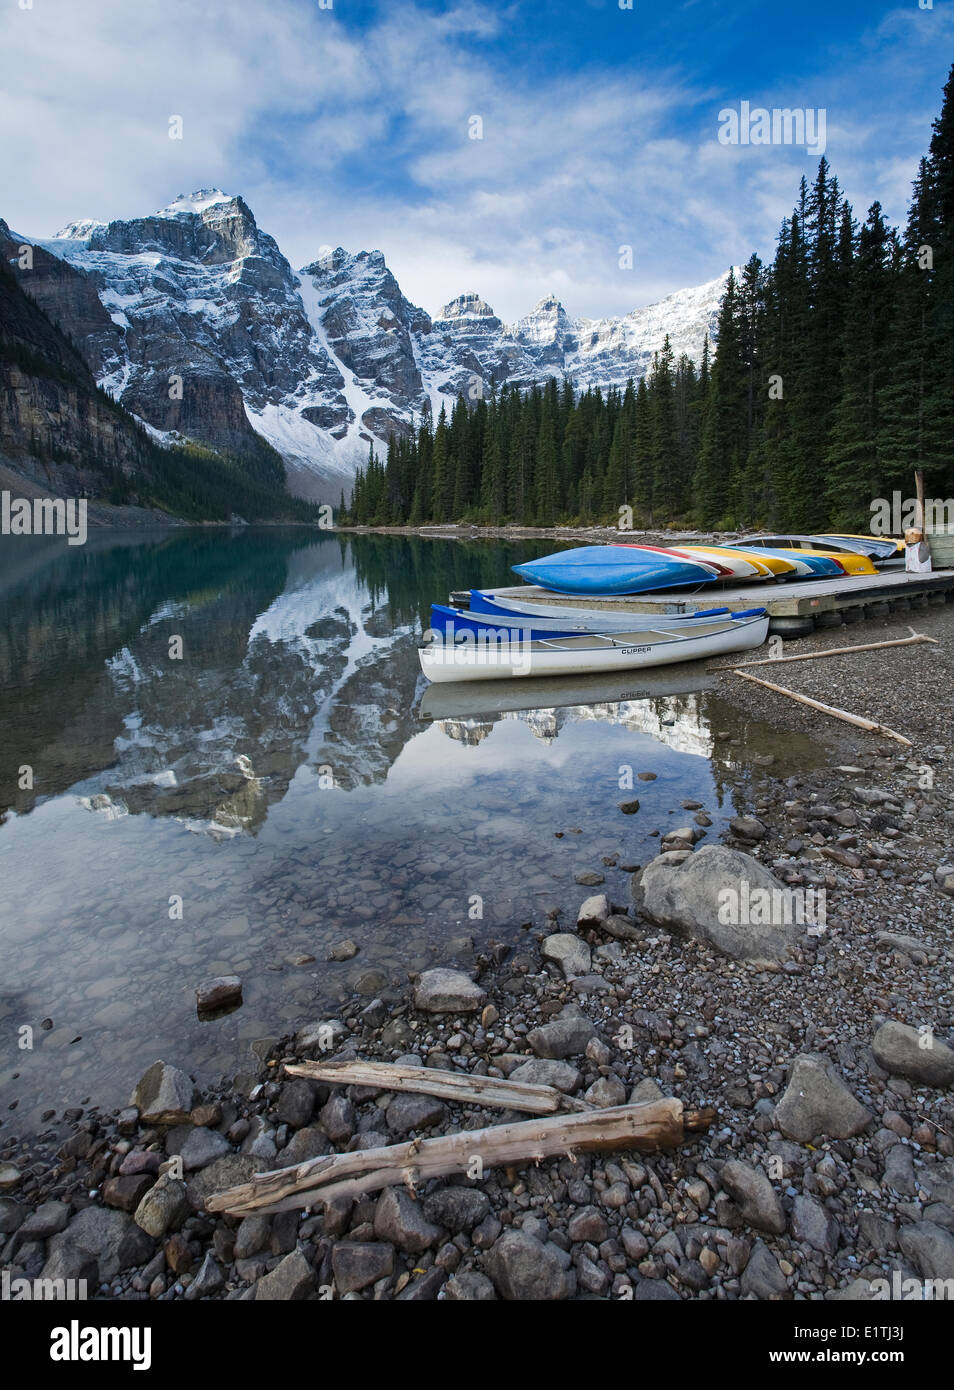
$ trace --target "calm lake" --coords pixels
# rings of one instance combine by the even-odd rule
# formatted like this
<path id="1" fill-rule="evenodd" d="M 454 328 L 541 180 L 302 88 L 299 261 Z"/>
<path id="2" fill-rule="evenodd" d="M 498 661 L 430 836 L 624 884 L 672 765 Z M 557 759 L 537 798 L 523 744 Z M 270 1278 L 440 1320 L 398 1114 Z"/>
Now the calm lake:
<path id="1" fill-rule="evenodd" d="M 656 854 L 659 834 L 692 820 L 682 801 L 700 801 L 713 820 L 710 837 L 751 798 L 770 756 L 774 775 L 821 763 L 824 747 L 745 721 L 699 664 L 607 679 L 428 689 L 415 653 L 433 601 L 446 602 L 449 590 L 507 583 L 510 565 L 538 556 L 548 542 L 475 542 L 248 529 L 92 536 L 85 548 L 37 537 L 0 542 L 0 992 L 0 1114 L 5 1132 L 37 1129 L 43 1112 L 86 1103 L 123 1105 L 143 1069 L 160 1056 L 206 1080 L 247 1068 L 250 1045 L 318 1018 L 342 1015 L 353 996 L 395 998 L 411 973 L 451 960 L 465 965 L 490 939 L 515 945 L 557 908 L 568 922 L 589 891 L 573 881 L 580 870 L 603 871 L 611 900 L 628 903 L 630 867 Z M 244 981 L 244 1005 L 210 1022 L 196 1016 L 195 988 L 205 977 L 235 973 Z M 352 960 L 328 961 L 329 951 L 347 938 L 360 948 Z M 635 797 L 641 810 L 624 816 L 618 803 Z"/>

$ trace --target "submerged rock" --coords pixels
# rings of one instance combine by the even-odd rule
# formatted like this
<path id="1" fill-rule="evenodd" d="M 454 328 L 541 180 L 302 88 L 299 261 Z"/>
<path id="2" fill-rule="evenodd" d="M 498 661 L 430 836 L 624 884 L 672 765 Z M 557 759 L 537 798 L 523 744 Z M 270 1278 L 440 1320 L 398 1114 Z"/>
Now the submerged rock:
<path id="1" fill-rule="evenodd" d="M 197 1011 L 201 1014 L 237 1006 L 242 1003 L 242 981 L 237 975 L 215 977 L 204 981 L 196 988 Z"/>

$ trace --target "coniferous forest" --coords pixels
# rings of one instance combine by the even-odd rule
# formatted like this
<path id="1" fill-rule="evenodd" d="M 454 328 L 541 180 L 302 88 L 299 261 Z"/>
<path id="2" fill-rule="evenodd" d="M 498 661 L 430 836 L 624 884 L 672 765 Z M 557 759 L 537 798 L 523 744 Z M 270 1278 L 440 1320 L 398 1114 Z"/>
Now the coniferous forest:
<path id="1" fill-rule="evenodd" d="M 731 273 L 719 312 L 717 346 L 696 365 L 685 356 L 675 361 L 667 339 L 645 378 L 621 388 L 576 390 L 570 380 L 552 380 L 526 390 L 504 385 L 472 403 L 461 397 L 435 421 L 426 415 L 412 438 L 391 437 L 385 460 L 372 451 L 339 518 L 344 524 L 379 525 L 439 523 L 618 524 L 621 506 L 632 507 L 633 527 L 698 526 L 725 530 L 762 525 L 800 531 L 869 529 L 872 499 L 912 495 L 914 470 L 922 468 L 929 497 L 954 492 L 954 67 L 926 156 L 921 159 L 904 231 L 889 227 L 877 201 L 858 219 L 824 157 L 811 184 L 803 178 L 791 216 L 783 221 L 771 265 L 753 255 L 738 275 Z"/>

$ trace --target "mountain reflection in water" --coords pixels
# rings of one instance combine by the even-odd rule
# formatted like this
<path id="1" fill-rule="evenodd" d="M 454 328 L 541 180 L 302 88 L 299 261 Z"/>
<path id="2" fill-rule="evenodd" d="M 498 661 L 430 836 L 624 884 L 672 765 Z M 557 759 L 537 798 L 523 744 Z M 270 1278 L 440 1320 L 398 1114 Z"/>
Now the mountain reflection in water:
<path id="1" fill-rule="evenodd" d="M 416 654 L 432 602 L 459 588 L 502 584 L 511 565 L 536 555 L 540 542 L 469 542 L 244 528 L 233 534 L 194 528 L 159 535 L 93 535 L 85 548 L 39 539 L 4 540 L 0 555 L 0 952 L 0 1026 L 34 1025 L 35 1045 L 0 1066 L 0 1104 L 18 1103 L 5 1126 L 28 1129 L 42 1113 L 90 1097 L 110 1105 L 124 1102 L 140 1072 L 159 1056 L 205 1075 L 243 1069 L 250 1042 L 347 1009 L 352 996 L 396 998 L 412 972 L 449 959 L 467 964 L 489 939 L 519 941 L 522 923 L 543 923 L 550 908 L 571 916 L 581 897 L 573 875 L 613 857 L 645 863 L 665 830 L 684 822 L 683 798 L 705 804 L 716 835 L 766 748 L 795 767 L 823 756 L 808 740 L 775 748 L 770 730 L 746 724 L 698 666 L 632 674 L 627 681 L 495 682 L 492 689 L 426 686 Z M 198 1022 L 193 991 L 203 976 L 240 973 L 246 1002 L 226 1018 Z M 640 786 L 641 811 L 625 818 L 618 810 L 627 769 L 657 774 Z M 353 961 L 329 963 L 329 949 L 346 936 L 360 945 Z M 627 901 L 628 875 L 607 865 L 607 892 Z M 475 894 L 483 900 L 482 917 L 469 912 Z"/>

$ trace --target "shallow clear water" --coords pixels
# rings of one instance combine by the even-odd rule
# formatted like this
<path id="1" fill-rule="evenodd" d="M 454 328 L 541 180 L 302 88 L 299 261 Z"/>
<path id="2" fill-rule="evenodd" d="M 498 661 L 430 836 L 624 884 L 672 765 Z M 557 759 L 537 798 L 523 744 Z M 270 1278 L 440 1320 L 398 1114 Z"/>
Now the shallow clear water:
<path id="1" fill-rule="evenodd" d="M 750 723 L 715 693 L 701 663 L 621 678 L 428 689 L 415 655 L 431 602 L 458 588 L 506 583 L 510 565 L 538 554 L 541 542 L 475 542 L 248 530 L 98 537 L 81 548 L 41 539 L 5 541 L 0 557 L 0 1028 L 7 1041 L 0 1066 L 3 1129 L 26 1132 L 46 1110 L 82 1103 L 123 1104 L 144 1067 L 160 1056 L 208 1079 L 246 1067 L 251 1042 L 337 1012 L 351 995 L 394 997 L 413 972 L 450 959 L 465 963 L 491 938 L 515 944 L 553 908 L 570 920 L 589 891 L 574 884 L 577 870 L 598 869 L 613 900 L 629 901 L 629 875 L 618 865 L 645 862 L 659 847 L 653 834 L 690 821 L 683 799 L 702 801 L 713 820 L 710 836 L 750 798 L 761 755 L 774 754 L 773 773 L 822 761 L 823 748 Z M 228 972 L 244 979 L 243 1007 L 211 1022 L 196 1018 L 195 987 L 205 977 Z M 329 949 L 347 937 L 360 946 L 353 960 L 328 962 Z M 638 796 L 638 814 L 622 815 L 617 803 Z M 32 1029 L 33 1049 L 17 1047 L 24 1025 Z M 20 787 L 23 767 L 32 768 L 33 789 Z"/>

